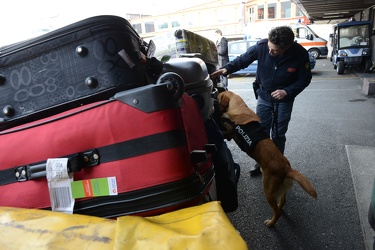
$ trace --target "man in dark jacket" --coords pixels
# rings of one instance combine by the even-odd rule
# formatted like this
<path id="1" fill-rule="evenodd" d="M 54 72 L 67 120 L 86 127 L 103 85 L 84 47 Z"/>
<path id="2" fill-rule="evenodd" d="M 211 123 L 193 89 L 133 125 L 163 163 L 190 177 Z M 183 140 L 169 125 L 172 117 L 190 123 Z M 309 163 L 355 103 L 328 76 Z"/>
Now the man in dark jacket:
<path id="1" fill-rule="evenodd" d="M 291 116 L 294 100 L 298 94 L 302 92 L 310 83 L 312 78 L 308 53 L 302 46 L 294 42 L 294 34 L 291 28 L 286 26 L 281 26 L 271 30 L 268 35 L 268 39 L 261 40 L 255 45 L 251 47 L 244 53 L 215 72 L 211 74 L 212 79 L 222 75 L 227 75 L 247 67 L 254 61 L 258 60 L 256 80 L 260 87 L 256 90 L 258 97 L 256 112 L 267 133 L 270 134 L 272 139 L 281 152 L 284 154 L 286 134 Z M 260 174 L 260 169 L 257 163 L 250 172 L 252 176 Z"/>
<path id="2" fill-rule="evenodd" d="M 221 68 L 229 62 L 228 49 L 228 42 L 226 38 L 222 36 L 222 31 L 220 30 L 216 30 L 215 33 L 217 39 L 216 44 L 218 55 L 218 67 Z M 220 80 L 223 85 L 224 86 L 221 86 L 226 88 L 228 85 L 228 80 L 226 76 L 220 76 Z"/>

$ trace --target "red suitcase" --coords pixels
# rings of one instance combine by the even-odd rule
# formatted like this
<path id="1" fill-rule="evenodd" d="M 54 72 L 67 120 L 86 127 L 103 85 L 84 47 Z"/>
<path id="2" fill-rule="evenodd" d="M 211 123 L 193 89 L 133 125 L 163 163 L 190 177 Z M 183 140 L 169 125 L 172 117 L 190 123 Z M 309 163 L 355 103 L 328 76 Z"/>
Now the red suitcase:
<path id="1" fill-rule="evenodd" d="M 171 87 L 169 83 L 158 83 L 120 92 L 112 99 L 82 106 L 56 115 L 6 130 L 0 132 L 0 191 L 0 206 L 50 209 L 51 205 L 45 171 L 45 161 L 50 158 L 69 157 L 69 169 L 75 180 L 81 180 L 115 176 L 117 183 L 118 195 L 76 199 L 73 213 L 92 215 L 110 218 L 128 214 L 153 215 L 192 205 L 198 204 L 208 192 L 214 177 L 213 166 L 209 156 L 210 152 L 203 120 L 195 100 L 186 94 L 182 94 L 182 98 L 177 98 L 175 93 L 171 94 Z"/>

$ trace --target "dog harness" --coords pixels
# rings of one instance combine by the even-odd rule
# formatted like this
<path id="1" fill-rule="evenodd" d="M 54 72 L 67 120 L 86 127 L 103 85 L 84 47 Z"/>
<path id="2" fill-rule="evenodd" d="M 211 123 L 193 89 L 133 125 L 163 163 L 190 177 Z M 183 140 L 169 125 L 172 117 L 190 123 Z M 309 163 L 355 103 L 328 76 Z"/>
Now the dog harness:
<path id="1" fill-rule="evenodd" d="M 256 121 L 243 125 L 237 125 L 232 122 L 233 121 L 227 120 L 224 122 L 228 122 L 234 128 L 235 132 L 239 137 L 241 141 L 238 146 L 239 146 L 242 151 L 252 151 L 255 147 L 256 143 L 260 141 L 265 139 L 270 138 L 266 133 L 260 123 Z"/>

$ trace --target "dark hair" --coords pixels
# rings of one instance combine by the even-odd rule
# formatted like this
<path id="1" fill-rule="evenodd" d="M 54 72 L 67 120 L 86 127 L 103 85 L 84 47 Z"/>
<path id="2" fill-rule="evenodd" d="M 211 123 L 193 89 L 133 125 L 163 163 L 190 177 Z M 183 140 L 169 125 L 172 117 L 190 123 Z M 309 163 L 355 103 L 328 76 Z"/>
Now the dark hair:
<path id="1" fill-rule="evenodd" d="M 282 49 L 285 49 L 289 47 L 294 41 L 294 34 L 292 30 L 289 26 L 281 26 L 274 28 L 268 32 L 268 40 L 272 43 L 278 46 Z"/>
<path id="2" fill-rule="evenodd" d="M 220 31 L 219 29 L 214 32 L 221 35 L 222 35 L 221 29 Z"/>

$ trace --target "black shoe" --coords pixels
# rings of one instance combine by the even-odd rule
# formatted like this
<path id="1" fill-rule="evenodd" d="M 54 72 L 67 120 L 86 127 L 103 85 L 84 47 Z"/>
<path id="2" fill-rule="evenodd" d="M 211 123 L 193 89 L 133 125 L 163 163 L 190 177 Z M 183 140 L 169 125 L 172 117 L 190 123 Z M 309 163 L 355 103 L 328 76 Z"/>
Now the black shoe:
<path id="1" fill-rule="evenodd" d="M 260 165 L 258 164 L 256 164 L 253 166 L 254 167 L 250 169 L 250 176 L 254 176 L 252 177 L 260 175 L 261 173 Z"/>

